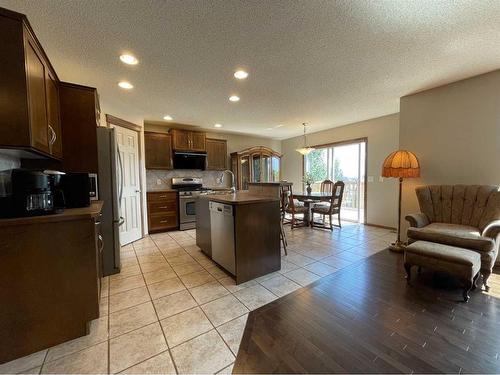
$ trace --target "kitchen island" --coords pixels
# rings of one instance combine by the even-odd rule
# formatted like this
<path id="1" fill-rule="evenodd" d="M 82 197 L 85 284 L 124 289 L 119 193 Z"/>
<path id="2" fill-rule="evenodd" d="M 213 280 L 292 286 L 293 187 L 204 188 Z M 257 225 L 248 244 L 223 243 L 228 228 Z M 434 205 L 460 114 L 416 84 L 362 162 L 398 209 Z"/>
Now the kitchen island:
<path id="1" fill-rule="evenodd" d="M 279 270 L 281 266 L 280 241 L 280 214 L 279 201 L 278 197 L 263 196 L 243 191 L 230 194 L 213 194 L 198 197 L 196 208 L 196 243 L 204 253 L 236 278 L 236 285 Z"/>

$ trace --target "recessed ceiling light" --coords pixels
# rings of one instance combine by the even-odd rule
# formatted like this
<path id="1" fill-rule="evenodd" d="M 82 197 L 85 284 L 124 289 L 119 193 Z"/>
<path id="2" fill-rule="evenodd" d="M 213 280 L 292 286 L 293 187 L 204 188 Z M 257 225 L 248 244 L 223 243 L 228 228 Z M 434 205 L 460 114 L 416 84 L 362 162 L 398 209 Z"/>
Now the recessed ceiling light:
<path id="1" fill-rule="evenodd" d="M 135 56 L 128 54 L 122 54 L 124 55 L 120 55 L 120 60 L 124 63 L 130 65 L 134 65 L 138 64 L 138 60 Z"/>
<path id="2" fill-rule="evenodd" d="M 272 128 L 266 128 L 265 130 L 269 131 L 274 129 Z"/>
<path id="3" fill-rule="evenodd" d="M 234 73 L 234 77 L 240 80 L 246 79 L 247 78 L 249 74 L 245 71 L 241 70 L 239 70 Z"/>
<path id="4" fill-rule="evenodd" d="M 217 123 L 213 125 L 215 126 L 213 127 L 220 128 L 222 127 L 222 124 Z"/>
<path id="5" fill-rule="evenodd" d="M 122 81 L 118 83 L 119 87 L 124 88 L 122 89 L 126 89 L 128 90 L 133 88 L 134 86 L 130 83 L 126 81 Z"/>
<path id="6" fill-rule="evenodd" d="M 172 121 L 173 119 L 173 117 L 169 115 L 166 115 L 162 118 L 167 121 Z"/>
<path id="7" fill-rule="evenodd" d="M 279 128 L 285 126 L 281 124 L 278 125 L 276 125 L 275 128 Z"/>
<path id="8" fill-rule="evenodd" d="M 229 101 L 234 102 L 238 102 L 240 99 L 240 97 L 235 95 L 233 95 L 229 97 Z"/>

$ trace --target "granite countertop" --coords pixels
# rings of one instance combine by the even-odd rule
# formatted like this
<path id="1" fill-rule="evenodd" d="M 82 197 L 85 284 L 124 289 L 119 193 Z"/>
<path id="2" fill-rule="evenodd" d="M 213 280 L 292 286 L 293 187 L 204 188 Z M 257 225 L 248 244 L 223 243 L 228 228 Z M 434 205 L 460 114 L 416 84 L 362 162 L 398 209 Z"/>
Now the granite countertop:
<path id="1" fill-rule="evenodd" d="M 248 182 L 248 185 L 253 185 L 270 186 L 274 186 L 293 185 L 293 183 L 288 181 L 278 181 L 276 182 Z"/>
<path id="2" fill-rule="evenodd" d="M 26 225 L 65 221 L 86 219 L 90 219 L 98 217 L 102 210 L 103 205 L 103 201 L 91 201 L 91 205 L 89 207 L 73 208 L 65 209 L 62 213 L 25 217 L 14 218 L 0 219 L 0 226 Z"/>
<path id="3" fill-rule="evenodd" d="M 161 188 L 159 189 L 151 189 L 147 190 L 147 193 L 152 193 L 171 192 L 178 192 L 178 190 L 170 188 Z M 215 191 L 219 191 L 223 192 L 227 191 L 231 191 L 231 188 L 223 187 L 204 187 L 206 186 L 202 187 L 208 189 Z"/>
<path id="4" fill-rule="evenodd" d="M 238 205 L 243 204 L 247 204 L 269 202 L 279 202 L 279 199 L 274 197 L 261 196 L 250 193 L 246 191 L 240 191 L 235 193 L 229 194 L 213 194 L 201 196 L 202 199 L 206 199 L 217 202 L 221 203 Z"/>

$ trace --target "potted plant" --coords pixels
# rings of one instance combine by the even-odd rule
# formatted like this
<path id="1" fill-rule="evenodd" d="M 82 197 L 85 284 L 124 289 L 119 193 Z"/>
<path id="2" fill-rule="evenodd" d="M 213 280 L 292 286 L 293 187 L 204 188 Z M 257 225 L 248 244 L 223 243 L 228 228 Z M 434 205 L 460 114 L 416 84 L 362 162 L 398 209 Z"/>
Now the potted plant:
<path id="1" fill-rule="evenodd" d="M 315 183 L 314 182 L 312 175 L 308 172 L 306 172 L 303 177 L 303 182 L 306 186 L 306 190 L 308 195 L 310 195 L 312 191 L 311 184 Z"/>

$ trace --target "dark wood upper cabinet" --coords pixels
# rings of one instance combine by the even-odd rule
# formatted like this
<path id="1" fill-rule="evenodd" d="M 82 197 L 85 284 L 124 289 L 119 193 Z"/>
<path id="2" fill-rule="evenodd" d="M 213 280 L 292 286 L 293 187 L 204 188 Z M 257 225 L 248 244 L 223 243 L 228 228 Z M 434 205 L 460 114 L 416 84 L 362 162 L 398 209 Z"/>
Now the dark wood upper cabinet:
<path id="1" fill-rule="evenodd" d="M 203 132 L 198 132 L 180 129 L 172 129 L 170 132 L 172 136 L 172 146 L 174 150 L 181 151 L 195 151 L 202 152 L 206 151 L 206 134 Z"/>
<path id="2" fill-rule="evenodd" d="M 227 152 L 227 141 L 218 139 L 212 139 L 206 138 L 207 163 L 207 170 L 223 170 L 227 169 L 227 161 L 228 157 Z"/>
<path id="3" fill-rule="evenodd" d="M 191 147 L 190 150 L 195 151 L 206 151 L 206 134 L 201 132 L 190 132 Z"/>
<path id="4" fill-rule="evenodd" d="M 159 169 L 163 170 L 168 169 L 173 169 L 172 152 L 172 138 L 171 134 L 151 132 L 144 132 L 145 150 L 145 161 L 146 169 Z"/>
<path id="5" fill-rule="evenodd" d="M 49 152 L 49 140 L 47 122 L 47 112 L 45 78 L 46 80 L 45 66 L 43 59 L 34 41 L 28 34 L 26 38 L 26 73 L 28 101 L 30 132 L 31 130 L 31 145 L 41 151 Z"/>
<path id="6" fill-rule="evenodd" d="M 56 80 L 49 71 L 47 71 L 46 78 L 46 89 L 47 111 L 47 118 L 49 141 L 49 152 L 54 156 L 58 158 L 62 158 L 63 154 L 61 121 L 60 116 L 60 103 L 58 82 Z"/>
<path id="7" fill-rule="evenodd" d="M 0 102 L 0 148 L 14 150 L 19 156 L 26 157 L 49 156 L 60 159 L 62 155 L 58 93 L 59 80 L 50 62 L 37 39 L 27 19 L 24 15 L 0 7 L 0 44 L 2 48 L 2 55 L 0 59 L 0 71 L 2 94 Z"/>
<path id="8" fill-rule="evenodd" d="M 172 141 L 173 149 L 178 150 L 190 150 L 189 133 L 191 132 L 182 130 L 172 129 L 170 132 L 172 136 Z"/>
<path id="9" fill-rule="evenodd" d="M 63 152 L 64 156 L 63 161 L 63 170 L 67 172 L 92 173 L 98 173 L 97 129 L 100 119 L 100 110 L 98 93 L 95 88 L 63 82 L 60 82 L 60 100 L 61 120 Z"/>

